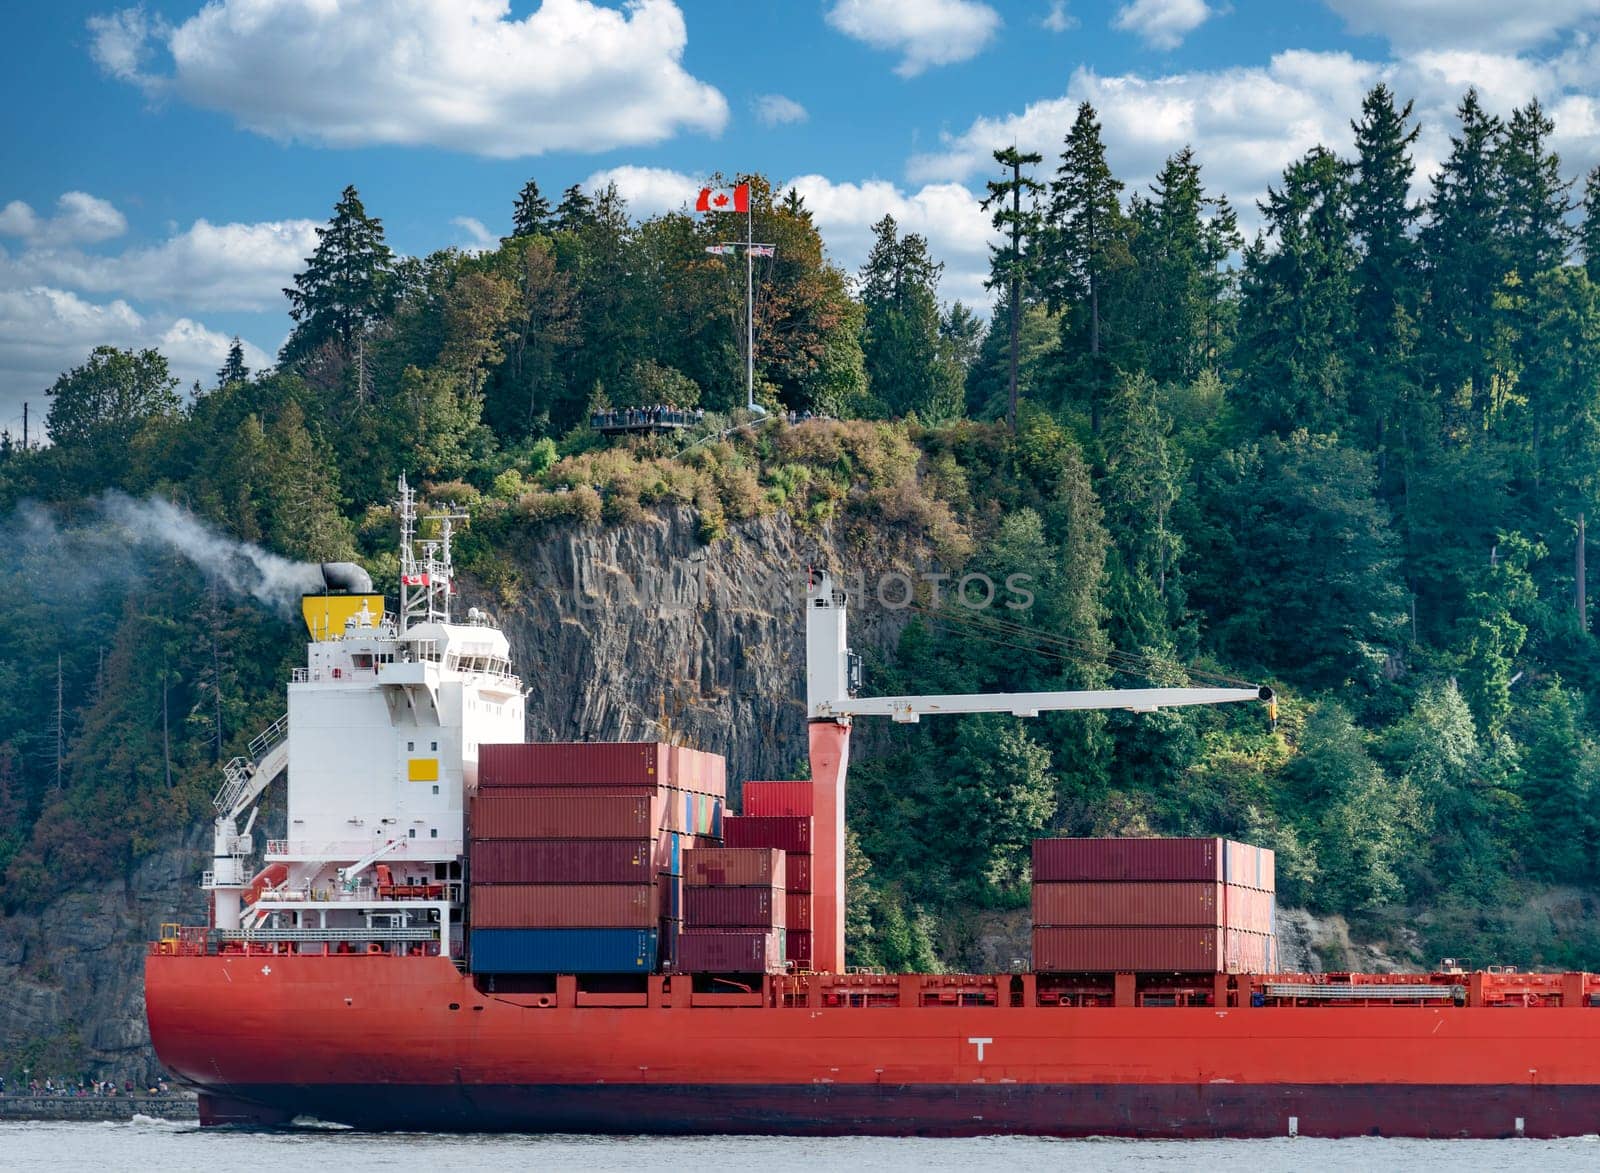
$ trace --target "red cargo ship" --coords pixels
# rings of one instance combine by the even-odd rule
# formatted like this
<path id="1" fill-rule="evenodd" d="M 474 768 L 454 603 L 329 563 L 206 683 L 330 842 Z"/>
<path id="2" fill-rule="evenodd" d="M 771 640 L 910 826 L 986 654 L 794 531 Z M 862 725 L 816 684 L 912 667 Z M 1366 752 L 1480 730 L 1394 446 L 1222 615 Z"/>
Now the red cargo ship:
<path id="1" fill-rule="evenodd" d="M 822 576 L 806 603 L 812 781 L 766 786 L 726 852 L 696 852 L 721 838 L 720 759 L 665 745 L 517 747 L 522 703 L 504 637 L 485 616 L 449 620 L 449 526 L 419 561 L 410 550 L 415 517 L 402 482 L 402 598 L 394 619 L 351 568 L 328 568 L 329 594 L 307 598 L 308 663 L 290 684 L 290 714 L 229 768 L 218 806 L 210 924 L 165 930 L 146 958 L 146 998 L 152 1041 L 169 1072 L 199 1093 L 203 1124 L 275 1124 L 306 1116 L 380 1129 L 919 1135 L 1334 1136 L 1562 1136 L 1600 1129 L 1600 977 L 1441 968 L 1430 975 L 1267 974 L 1255 938 L 1272 939 L 1270 855 L 1241 845 L 1078 848 L 1043 842 L 1035 915 L 1043 953 L 1029 972 L 993 975 L 890 975 L 844 972 L 843 800 L 851 719 L 945 712 L 1154 707 L 1265 698 L 1265 689 L 1176 689 L 941 697 L 856 698 L 844 638 L 844 597 Z M 246 813 L 287 767 L 289 838 L 270 842 L 258 872 Z M 683 920 L 684 851 L 705 887 L 762 888 L 761 895 L 697 897 Z M 684 951 L 695 966 L 749 965 L 751 971 L 698 972 L 679 964 L 679 947 L 692 933 L 727 935 Z M 810 971 L 778 965 L 779 941 L 800 937 Z M 482 837 L 467 826 L 473 794 L 495 803 Z"/>

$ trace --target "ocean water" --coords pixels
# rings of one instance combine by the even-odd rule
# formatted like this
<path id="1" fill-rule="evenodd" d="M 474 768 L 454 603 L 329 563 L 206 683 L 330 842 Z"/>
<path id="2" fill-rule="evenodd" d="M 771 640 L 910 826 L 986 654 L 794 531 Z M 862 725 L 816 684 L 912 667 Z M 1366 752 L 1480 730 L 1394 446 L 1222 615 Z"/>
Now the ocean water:
<path id="1" fill-rule="evenodd" d="M 174 1173 L 269 1169 L 313 1170 L 508 1171 L 561 1170 L 672 1171 L 733 1170 L 748 1173 L 900 1171 L 1051 1170 L 1245 1170 L 1251 1173 L 1396 1170 L 1459 1173 L 1478 1170 L 1590 1170 L 1600 1167 L 1600 1136 L 1560 1140 L 1438 1141 L 1370 1138 L 1325 1141 L 1311 1138 L 1230 1141 L 1066 1140 L 1003 1137 L 950 1140 L 929 1139 L 716 1137 L 680 1138 L 363 1133 L 337 1127 L 311 1125 L 273 1132 L 202 1131 L 197 1125 L 139 1118 L 130 1123 L 0 1123 L 0 1170 L 157 1170 Z"/>

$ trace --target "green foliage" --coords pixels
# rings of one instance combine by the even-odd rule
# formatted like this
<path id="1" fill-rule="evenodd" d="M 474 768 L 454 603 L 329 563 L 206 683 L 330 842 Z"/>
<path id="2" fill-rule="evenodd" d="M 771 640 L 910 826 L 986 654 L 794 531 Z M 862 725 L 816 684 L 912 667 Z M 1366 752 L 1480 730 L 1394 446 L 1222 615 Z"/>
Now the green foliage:
<path id="1" fill-rule="evenodd" d="M 296 324 L 279 357 L 287 363 L 306 359 L 331 343 L 346 360 L 353 358 L 355 342 L 369 324 L 381 317 L 392 303 L 393 254 L 385 242 L 380 219 L 368 216 L 355 188 L 349 185 L 343 192 L 328 226 L 317 228 L 319 242 L 304 271 L 295 275 L 295 286 L 284 291 L 290 303 L 290 315 Z"/>

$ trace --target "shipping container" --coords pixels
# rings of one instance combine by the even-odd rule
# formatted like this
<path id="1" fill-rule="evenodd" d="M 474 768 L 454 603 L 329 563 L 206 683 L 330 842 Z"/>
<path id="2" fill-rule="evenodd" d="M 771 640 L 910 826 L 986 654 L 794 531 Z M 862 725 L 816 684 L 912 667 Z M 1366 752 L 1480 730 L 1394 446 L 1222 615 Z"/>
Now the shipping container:
<path id="1" fill-rule="evenodd" d="M 814 816 L 814 784 L 810 781 L 748 781 L 743 784 L 741 799 L 741 814 L 747 816 Z"/>
<path id="2" fill-rule="evenodd" d="M 785 890 L 791 893 L 810 893 L 812 889 L 811 879 L 812 869 L 812 859 L 809 853 L 791 853 L 786 853 L 785 867 L 786 871 Z"/>
<path id="3" fill-rule="evenodd" d="M 786 930 L 785 960 L 794 964 L 796 968 L 809 969 L 812 961 L 812 932 L 806 931 Z"/>
<path id="4" fill-rule="evenodd" d="M 663 775 L 667 746 L 659 743 L 556 742 L 489 744 L 479 746 L 478 767 L 479 788 L 503 786 L 554 784 L 573 786 L 594 785 L 671 785 L 671 778 Z"/>
<path id="5" fill-rule="evenodd" d="M 812 928 L 811 912 L 812 908 L 812 895 L 808 892 L 787 891 L 785 897 L 785 927 L 792 933 L 798 931 L 809 932 Z"/>
<path id="6" fill-rule="evenodd" d="M 539 928 L 572 927 L 654 928 L 660 912 L 659 884 L 478 884 L 471 887 L 469 913 L 474 928 Z"/>
<path id="7" fill-rule="evenodd" d="M 754 886 L 736 887 L 691 887 L 684 892 L 683 919 L 687 929 L 710 928 L 742 928 L 757 929 L 785 927 L 786 901 L 782 888 Z"/>
<path id="8" fill-rule="evenodd" d="M 470 969 L 475 973 L 561 973 L 584 974 L 613 973 L 650 973 L 655 969 L 659 950 L 658 929 L 574 928 L 510 929 L 476 928 L 469 933 Z"/>
<path id="9" fill-rule="evenodd" d="M 682 919 L 682 899 L 683 887 L 681 874 L 660 873 L 657 878 L 660 917 L 676 921 Z"/>
<path id="10" fill-rule="evenodd" d="M 1271 850 L 1233 841 L 1225 841 L 1224 868 L 1224 878 L 1227 883 L 1267 892 L 1275 892 L 1275 853 Z"/>
<path id="11" fill-rule="evenodd" d="M 644 884 L 654 881 L 658 869 L 655 859 L 656 840 L 474 840 L 469 847 L 469 879 L 474 883 L 562 884 Z"/>
<path id="12" fill-rule="evenodd" d="M 474 800 L 471 813 L 473 838 L 483 839 L 625 839 L 649 837 L 658 827 L 667 810 L 667 802 L 647 795 L 551 795 L 521 790 L 483 793 Z"/>
<path id="13" fill-rule="evenodd" d="M 1033 878 L 1036 882 L 1073 881 L 1196 881 L 1227 882 L 1227 840 L 1212 838 L 1063 838 L 1034 840 L 1033 850 Z M 1251 864 L 1249 880 L 1271 883 L 1271 866 Z"/>
<path id="14" fill-rule="evenodd" d="M 814 819 L 809 816 L 746 816 L 728 816 L 723 822 L 723 838 L 728 847 L 769 847 L 797 853 L 810 853 Z"/>
<path id="15" fill-rule="evenodd" d="M 680 972 L 697 973 L 776 973 L 785 970 L 785 932 L 781 929 L 759 930 L 752 931 L 693 929 L 686 926 L 680 935 L 678 965 Z"/>
<path id="16" fill-rule="evenodd" d="M 1218 929 L 1214 927 L 1098 927 L 1036 926 L 1033 931 L 1033 968 L 1040 972 L 1173 972 L 1196 973 L 1236 972 L 1269 973 L 1273 960 L 1273 939 L 1270 934 Z"/>
<path id="17" fill-rule="evenodd" d="M 786 886 L 785 853 L 777 849 L 719 847 L 690 849 L 684 853 L 684 881 L 686 887 L 734 886 L 750 885 L 781 888 Z"/>
<path id="18" fill-rule="evenodd" d="M 678 967 L 678 947 L 682 926 L 678 919 L 663 917 L 658 921 L 658 953 L 659 969 L 664 972 L 675 972 Z"/>
<path id="19" fill-rule="evenodd" d="M 1273 895 L 1240 886 L 1203 882 L 1086 881 L 1071 882 L 1035 882 L 1032 894 L 1032 921 L 1037 926 L 1191 926 L 1230 927 L 1264 933 L 1273 931 Z"/>

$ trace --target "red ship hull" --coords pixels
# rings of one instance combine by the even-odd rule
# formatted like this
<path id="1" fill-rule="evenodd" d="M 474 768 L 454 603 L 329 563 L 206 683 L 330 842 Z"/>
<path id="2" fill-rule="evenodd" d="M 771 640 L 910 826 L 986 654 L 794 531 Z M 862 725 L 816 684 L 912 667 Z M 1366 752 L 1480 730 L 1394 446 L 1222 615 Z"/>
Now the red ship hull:
<path id="1" fill-rule="evenodd" d="M 659 981 L 632 1006 L 584 1005 L 584 995 L 483 994 L 445 958 L 235 954 L 217 956 L 151 955 L 146 970 L 148 1016 L 157 1053 L 172 1075 L 201 1092 L 203 1122 L 269 1124 L 303 1115 L 375 1129 L 599 1132 L 941 1135 L 1020 1134 L 1196 1137 L 1276 1135 L 1470 1137 L 1581 1135 L 1600 1129 L 1600 1011 L 1582 1005 L 1505 1008 L 1481 1006 L 1171 1007 L 710 1005 L 662 996 Z"/>

